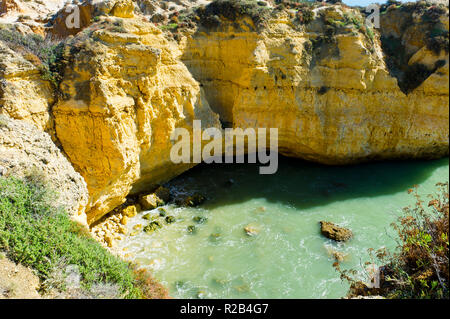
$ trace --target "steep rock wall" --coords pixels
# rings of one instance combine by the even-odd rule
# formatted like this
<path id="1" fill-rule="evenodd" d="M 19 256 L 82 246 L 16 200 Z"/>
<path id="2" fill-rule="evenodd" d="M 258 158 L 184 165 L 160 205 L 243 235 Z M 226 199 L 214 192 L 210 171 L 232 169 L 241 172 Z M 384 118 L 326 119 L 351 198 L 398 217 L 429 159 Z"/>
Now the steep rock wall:
<path id="1" fill-rule="evenodd" d="M 0 42 L 0 114 L 8 115 L 13 118 L 23 120 L 33 124 L 39 128 L 52 134 L 52 125 L 51 107 L 55 101 L 53 89 L 50 83 L 42 79 L 39 69 L 29 61 Z"/>
<path id="2" fill-rule="evenodd" d="M 201 27 L 183 43 L 184 54 L 182 58 L 194 76 L 203 86 L 212 109 L 221 115 L 221 119 L 237 127 L 279 127 L 279 146 L 282 154 L 330 164 L 344 164 L 376 159 L 439 157 L 448 154 L 448 73 L 448 52 L 430 58 L 434 61 L 441 60 L 443 64 L 412 92 L 405 94 L 400 88 L 396 79 L 387 67 L 377 34 L 371 39 L 353 26 L 344 24 L 346 14 L 360 15 L 351 9 L 331 7 L 316 10 L 316 17 L 308 26 L 299 28 L 288 14 L 281 14 L 271 18 L 263 29 L 258 31 L 252 20 L 246 17 L 237 22 L 224 19 L 218 28 Z M 342 26 L 332 37 L 322 37 L 329 31 L 332 23 Z"/>
<path id="3" fill-rule="evenodd" d="M 54 108 L 55 125 L 58 139 L 74 166 L 86 180 L 90 195 L 88 219 L 91 223 L 124 202 L 126 196 L 131 192 L 150 190 L 153 185 L 169 180 L 193 165 L 189 164 L 174 165 L 170 159 L 171 142 L 170 137 L 175 128 L 183 127 L 192 132 L 192 121 L 199 118 L 206 127 L 220 127 L 218 116 L 211 111 L 198 83 L 194 80 L 184 64 L 179 61 L 180 52 L 176 46 L 166 40 L 159 29 L 138 19 L 124 19 L 107 17 L 75 38 L 72 44 L 72 61 L 66 71 L 60 90 L 65 97 Z"/>

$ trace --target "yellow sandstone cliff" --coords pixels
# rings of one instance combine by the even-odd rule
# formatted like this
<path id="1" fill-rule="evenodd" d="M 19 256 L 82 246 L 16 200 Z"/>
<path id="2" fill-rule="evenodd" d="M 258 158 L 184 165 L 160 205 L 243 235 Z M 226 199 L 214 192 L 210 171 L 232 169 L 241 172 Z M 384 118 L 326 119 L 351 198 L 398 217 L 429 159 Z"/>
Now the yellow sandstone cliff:
<path id="1" fill-rule="evenodd" d="M 250 19 L 244 18 L 238 22 L 224 20 L 221 26 L 215 29 L 204 28 L 191 35 L 184 45 L 183 60 L 197 80 L 203 84 L 210 106 L 235 127 L 274 127 L 279 129 L 279 146 L 282 154 L 330 164 L 347 164 L 371 159 L 437 157 L 448 154 L 449 115 L 448 102 L 448 52 L 435 56 L 426 50 L 416 53 L 434 64 L 440 58 L 446 62 L 418 87 L 406 95 L 400 88 L 395 77 L 391 76 L 385 62 L 378 37 L 374 36 L 373 41 L 350 25 L 334 36 L 337 44 L 322 45 L 319 52 L 311 52 L 311 43 L 326 31 L 317 17 L 322 10 L 323 20 L 332 20 L 337 24 L 344 20 L 344 12 L 334 6 L 316 10 L 316 19 L 303 30 L 296 27 L 287 13 L 283 13 L 270 20 L 261 32 L 255 32 L 256 27 Z M 345 9 L 346 13 L 357 14 L 352 9 Z"/>
<path id="2" fill-rule="evenodd" d="M 448 50 L 440 50 L 413 35 L 426 33 L 418 26 L 424 22 L 395 18 L 395 9 L 388 11 L 382 19 L 381 30 L 366 29 L 358 24 L 362 17 L 357 10 L 338 5 L 315 8 L 311 23 L 299 23 L 295 12 L 284 10 L 272 15 L 261 26 L 245 15 L 233 19 L 217 15 L 218 25 L 206 27 L 201 23 L 185 35 L 177 34 L 178 42 L 172 40 L 157 27 L 138 16 L 132 17 L 132 1 L 120 0 L 108 10 L 109 15 L 99 17 L 67 43 L 65 59 L 68 61 L 59 90 L 60 97 L 54 106 L 48 83 L 38 78 L 37 71 L 21 60 L 1 67 L 0 113 L 7 113 L 12 117 L 26 120 L 51 133 L 75 168 L 84 178 L 88 186 L 89 200 L 86 208 L 89 224 L 94 222 L 125 201 L 128 195 L 150 190 L 158 184 L 168 181 L 194 165 L 175 165 L 170 161 L 171 135 L 175 128 L 182 127 L 191 131 L 193 119 L 202 120 L 203 127 L 222 127 L 220 122 L 240 128 L 279 128 L 279 147 L 282 154 L 329 164 L 345 164 L 377 159 L 418 158 L 437 158 L 448 154 L 449 116 L 448 83 L 449 73 Z M 384 36 L 384 45 L 401 43 L 402 57 L 390 56 L 379 37 Z M 448 8 L 438 26 L 448 33 Z M 13 61 L 14 55 L 1 45 L 0 54 Z M 400 32 L 405 22 L 410 23 L 408 33 Z"/>
<path id="3" fill-rule="evenodd" d="M 0 114 L 8 115 L 13 118 L 22 120 L 35 125 L 39 128 L 50 133 L 52 130 L 51 107 L 55 101 L 54 97 L 53 88 L 49 82 L 41 78 L 39 69 L 25 58 L 29 57 L 30 61 L 33 57 L 31 54 L 27 54 L 23 57 L 12 50 L 0 41 Z"/>
<path id="4" fill-rule="evenodd" d="M 174 165 L 170 159 L 171 142 L 170 137 L 175 128 L 182 127 L 192 130 L 192 121 L 199 118 L 206 127 L 220 127 L 219 117 L 211 111 L 198 83 L 194 79 L 179 58 L 180 53 L 176 45 L 167 41 L 157 27 L 139 20 L 115 18 L 107 18 L 91 29 L 89 37 L 83 34 L 73 40 L 73 60 L 67 68 L 61 87 L 64 98 L 53 109 L 57 137 L 73 165 L 87 181 L 90 197 L 88 219 L 91 223 L 122 203 L 131 191 L 149 190 L 152 186 L 176 176 L 193 165 Z"/>

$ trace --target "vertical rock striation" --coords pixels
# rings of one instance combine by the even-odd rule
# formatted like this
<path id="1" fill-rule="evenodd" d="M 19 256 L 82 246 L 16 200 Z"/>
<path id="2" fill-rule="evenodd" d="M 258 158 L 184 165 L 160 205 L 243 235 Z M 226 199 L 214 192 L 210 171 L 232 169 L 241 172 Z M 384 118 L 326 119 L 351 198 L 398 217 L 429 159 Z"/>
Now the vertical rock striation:
<path id="1" fill-rule="evenodd" d="M 192 166 L 191 164 L 174 165 L 170 159 L 171 142 L 170 137 L 175 128 L 182 127 L 192 131 L 192 121 L 199 118 L 206 127 L 220 127 L 218 116 L 211 111 L 198 83 L 194 80 L 184 64 L 179 61 L 179 49 L 165 39 L 157 28 L 140 20 L 107 17 L 75 38 L 72 44 L 72 61 L 66 70 L 61 89 L 64 98 L 53 108 L 57 137 L 75 168 L 82 174 L 88 185 L 90 196 L 88 220 L 91 223 L 124 202 L 126 196 L 131 192 L 146 190 L 159 183 L 169 180 Z"/>
<path id="2" fill-rule="evenodd" d="M 234 22 L 222 17 L 219 26 L 201 26 L 184 44 L 183 60 L 194 76 L 203 86 L 212 109 L 218 112 L 223 120 L 232 123 L 236 127 L 279 127 L 279 145 L 282 154 L 329 164 L 346 164 L 375 159 L 412 158 L 426 158 L 439 157 L 448 154 L 448 52 L 431 53 L 421 47 L 416 54 L 416 59 L 433 64 L 433 72 L 408 93 L 403 92 L 396 78 L 386 64 L 386 56 L 381 47 L 379 36 L 351 22 L 355 17 L 363 21 L 360 13 L 353 9 L 336 6 L 315 9 L 314 20 L 306 26 L 299 26 L 291 16 L 284 12 L 270 18 L 263 28 L 259 27 L 246 15 Z M 435 69 L 434 60 L 441 63 Z M 448 33 L 448 22 L 445 26 Z"/>

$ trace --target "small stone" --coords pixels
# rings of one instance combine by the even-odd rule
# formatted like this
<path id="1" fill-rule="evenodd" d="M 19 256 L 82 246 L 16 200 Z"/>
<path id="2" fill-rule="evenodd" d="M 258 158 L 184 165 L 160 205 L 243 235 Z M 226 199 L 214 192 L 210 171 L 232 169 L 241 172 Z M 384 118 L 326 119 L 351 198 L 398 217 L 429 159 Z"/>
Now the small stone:
<path id="1" fill-rule="evenodd" d="M 108 247 L 113 247 L 113 239 L 110 235 L 106 235 L 104 238 L 106 243 L 107 243 Z"/>
<path id="2" fill-rule="evenodd" d="M 221 234 L 219 233 L 213 233 L 209 236 L 209 240 L 212 242 L 216 242 L 220 240 L 221 238 Z"/>
<path id="3" fill-rule="evenodd" d="M 245 227 L 244 230 L 246 234 L 247 235 L 251 237 L 257 236 L 258 235 L 260 231 L 254 226 L 249 225 Z"/>
<path id="4" fill-rule="evenodd" d="M 137 211 L 136 206 L 132 205 L 127 207 L 122 210 L 122 215 L 128 217 L 135 217 L 137 215 Z"/>
<path id="5" fill-rule="evenodd" d="M 159 213 L 160 217 L 166 217 L 167 213 L 165 209 L 163 208 L 159 208 Z"/>
<path id="6" fill-rule="evenodd" d="M 148 226 L 144 227 L 144 231 L 147 233 L 151 233 L 161 228 L 162 228 L 162 224 L 158 221 L 152 221 Z"/>
<path id="7" fill-rule="evenodd" d="M 166 223 L 171 224 L 176 222 L 176 220 L 174 216 L 167 216 L 165 219 Z"/>
<path id="8" fill-rule="evenodd" d="M 148 194 L 150 195 L 143 196 L 141 197 L 140 202 L 141 205 L 144 210 L 151 210 L 155 209 L 160 206 L 164 205 L 164 202 L 155 194 Z"/>
<path id="9" fill-rule="evenodd" d="M 196 226 L 192 225 L 191 225 L 187 227 L 187 232 L 190 234 L 194 234 L 198 231 L 197 230 Z"/>
<path id="10" fill-rule="evenodd" d="M 206 217 L 198 216 L 197 216 L 193 218 L 193 221 L 198 224 L 202 224 L 206 223 L 207 219 Z"/>
<path id="11" fill-rule="evenodd" d="M 123 216 L 121 220 L 120 221 L 121 224 L 123 225 L 127 225 L 128 221 L 128 217 L 127 216 Z"/>
<path id="12" fill-rule="evenodd" d="M 152 214 L 148 213 L 149 214 L 145 214 L 142 218 L 146 220 L 153 220 L 154 218 L 154 216 Z"/>
<path id="13" fill-rule="evenodd" d="M 120 234 L 122 234 L 126 235 L 127 233 L 127 229 L 125 227 L 121 226 L 120 226 L 118 230 Z"/>
<path id="14" fill-rule="evenodd" d="M 143 226 L 142 224 L 138 224 L 134 226 L 133 225 L 133 230 L 140 230 L 144 227 Z"/>

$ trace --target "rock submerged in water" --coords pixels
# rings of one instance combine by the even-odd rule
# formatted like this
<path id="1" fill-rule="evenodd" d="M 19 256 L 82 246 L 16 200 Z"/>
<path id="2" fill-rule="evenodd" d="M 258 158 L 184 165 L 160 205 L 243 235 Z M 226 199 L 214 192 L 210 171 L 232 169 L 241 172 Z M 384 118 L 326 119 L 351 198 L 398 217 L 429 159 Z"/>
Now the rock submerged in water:
<path id="1" fill-rule="evenodd" d="M 176 222 L 176 220 L 174 216 L 167 216 L 165 219 L 165 220 L 167 224 L 171 224 Z"/>
<path id="2" fill-rule="evenodd" d="M 197 228 L 193 225 L 191 225 L 187 227 L 187 232 L 190 234 L 195 234 L 197 232 Z"/>
<path id="3" fill-rule="evenodd" d="M 209 237 L 209 241 L 214 243 L 219 241 L 221 238 L 221 234 L 219 233 L 212 233 Z"/>
<path id="4" fill-rule="evenodd" d="M 144 228 L 144 231 L 147 233 L 151 233 L 161 228 L 162 228 L 162 224 L 158 221 L 154 221 L 149 224 L 149 225 Z"/>
<path id="5" fill-rule="evenodd" d="M 257 227 L 252 225 L 249 225 L 245 227 L 244 230 L 247 236 L 253 237 L 258 235 L 260 231 Z"/>
<path id="6" fill-rule="evenodd" d="M 149 214 L 145 214 L 142 218 L 145 220 L 152 220 L 153 218 L 152 214 L 148 213 Z"/>
<path id="7" fill-rule="evenodd" d="M 336 241 L 343 242 L 348 241 L 353 235 L 352 231 L 348 229 L 341 227 L 340 227 L 333 223 L 324 221 L 320 221 L 321 227 L 321 231 L 322 235 L 328 238 Z"/>
<path id="8" fill-rule="evenodd" d="M 195 194 L 180 198 L 176 200 L 176 204 L 179 206 L 186 207 L 195 207 L 199 206 L 205 202 L 206 201 L 206 197 L 199 193 L 195 193 Z"/>
<path id="9" fill-rule="evenodd" d="M 198 224 L 203 224 L 207 222 L 207 218 L 202 216 L 197 216 L 193 218 L 193 221 Z"/>
<path id="10" fill-rule="evenodd" d="M 167 211 L 163 208 L 159 208 L 159 216 L 162 217 L 166 217 L 167 213 Z"/>

